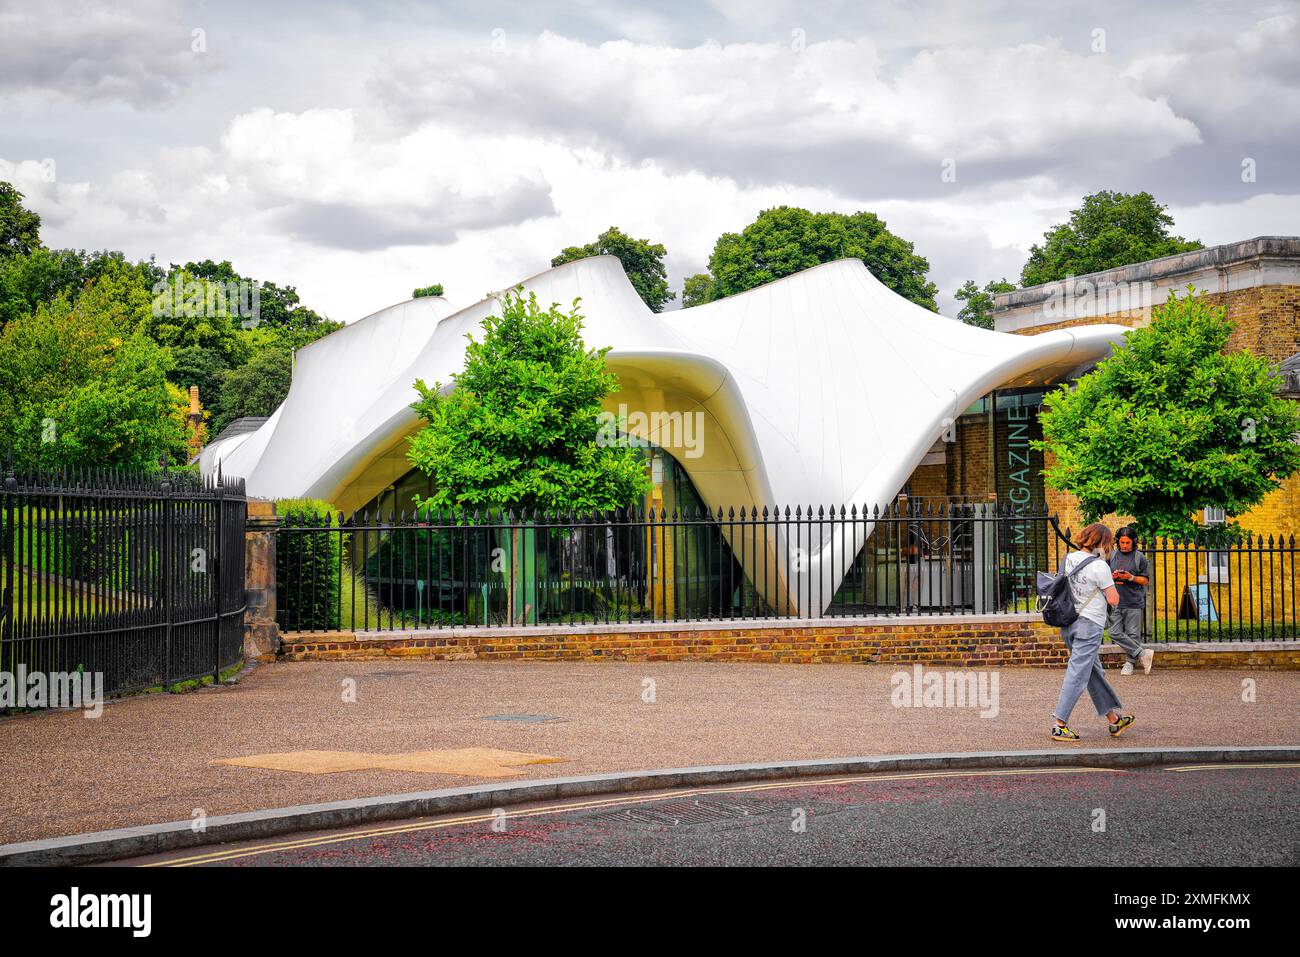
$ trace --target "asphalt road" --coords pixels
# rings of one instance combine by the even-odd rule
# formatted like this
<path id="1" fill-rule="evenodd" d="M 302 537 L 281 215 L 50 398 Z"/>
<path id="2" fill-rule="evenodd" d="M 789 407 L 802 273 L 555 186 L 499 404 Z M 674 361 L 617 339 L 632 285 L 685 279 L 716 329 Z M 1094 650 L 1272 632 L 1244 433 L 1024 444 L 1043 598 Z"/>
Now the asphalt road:
<path id="1" fill-rule="evenodd" d="M 937 865 L 1294 866 L 1300 862 L 1300 764 L 1151 767 L 1136 770 L 1052 769 L 1020 771 L 961 771 L 859 776 L 793 783 L 747 784 L 538 804 L 330 831 L 311 832 L 240 844 L 220 845 L 120 863 L 195 866 L 671 865 Z"/>

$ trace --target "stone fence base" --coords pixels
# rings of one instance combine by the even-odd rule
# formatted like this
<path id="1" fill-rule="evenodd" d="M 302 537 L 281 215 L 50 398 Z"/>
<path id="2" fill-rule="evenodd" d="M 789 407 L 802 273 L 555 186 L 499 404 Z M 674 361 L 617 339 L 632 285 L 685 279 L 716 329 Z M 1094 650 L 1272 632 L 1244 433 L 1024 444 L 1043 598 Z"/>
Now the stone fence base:
<path id="1" fill-rule="evenodd" d="M 915 663 L 951 667 L 1061 667 L 1069 656 L 1057 630 L 1044 625 L 1037 614 L 985 616 L 838 619 L 553 626 L 366 632 L 284 632 L 283 657 L 289 660 L 344 660 L 402 658 L 442 660 L 657 661 L 725 661 L 771 663 Z M 1156 644 L 1159 668 L 1300 670 L 1300 641 L 1282 642 Z M 1112 645 L 1103 646 L 1103 661 L 1108 667 L 1122 664 L 1123 654 Z"/>

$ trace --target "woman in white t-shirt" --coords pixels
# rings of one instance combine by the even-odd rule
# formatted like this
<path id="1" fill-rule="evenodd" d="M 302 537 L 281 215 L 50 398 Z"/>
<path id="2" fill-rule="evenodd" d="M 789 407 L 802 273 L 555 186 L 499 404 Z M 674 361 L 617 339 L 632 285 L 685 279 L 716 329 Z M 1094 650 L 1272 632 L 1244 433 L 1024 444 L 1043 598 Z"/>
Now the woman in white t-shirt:
<path id="1" fill-rule="evenodd" d="M 1078 617 L 1074 623 L 1062 630 L 1062 637 L 1070 651 L 1062 688 L 1053 715 L 1056 720 L 1051 733 L 1052 740 L 1071 742 L 1080 740 L 1080 736 L 1067 726 L 1070 715 L 1086 687 L 1098 715 L 1106 715 L 1111 736 L 1117 736 L 1135 721 L 1133 715 L 1120 712 L 1121 704 L 1114 690 L 1106 680 L 1099 658 L 1099 652 L 1110 606 L 1118 605 L 1119 597 L 1106 558 L 1113 540 L 1111 530 L 1103 524 L 1096 523 L 1086 526 L 1075 540 L 1077 549 L 1066 556 L 1063 568 L 1069 579 L 1071 591 Z"/>

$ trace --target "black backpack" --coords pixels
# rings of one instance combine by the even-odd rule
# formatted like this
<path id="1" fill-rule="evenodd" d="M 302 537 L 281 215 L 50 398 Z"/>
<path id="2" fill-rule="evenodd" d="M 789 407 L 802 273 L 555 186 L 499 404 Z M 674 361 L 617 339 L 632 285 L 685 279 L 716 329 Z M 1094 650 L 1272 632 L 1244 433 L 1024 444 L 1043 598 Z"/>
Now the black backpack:
<path id="1" fill-rule="evenodd" d="M 1068 574 L 1064 574 L 1065 560 L 1062 561 L 1060 572 L 1055 575 L 1045 572 L 1039 572 L 1037 576 L 1038 610 L 1042 613 L 1044 622 L 1055 627 L 1064 628 L 1074 623 L 1079 617 L 1070 589 L 1070 579 L 1084 568 L 1093 562 L 1099 560 L 1096 555 L 1090 555 Z"/>

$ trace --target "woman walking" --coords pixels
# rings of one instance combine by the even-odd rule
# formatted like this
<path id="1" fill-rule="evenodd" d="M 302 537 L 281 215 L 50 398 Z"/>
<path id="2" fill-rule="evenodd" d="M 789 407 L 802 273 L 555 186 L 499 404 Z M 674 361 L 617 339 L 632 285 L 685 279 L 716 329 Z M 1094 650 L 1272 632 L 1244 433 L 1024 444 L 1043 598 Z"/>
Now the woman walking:
<path id="1" fill-rule="evenodd" d="M 1136 530 L 1129 526 L 1123 526 L 1115 533 L 1116 551 L 1112 554 L 1109 564 L 1119 596 L 1119 604 L 1110 610 L 1107 631 L 1111 640 L 1125 652 L 1126 660 L 1120 675 L 1127 676 L 1134 674 L 1135 666 L 1140 664 L 1147 675 L 1152 669 L 1154 649 L 1145 647 L 1141 639 L 1142 622 L 1145 605 L 1146 588 L 1150 580 L 1149 560 L 1136 548 Z"/>
<path id="2" fill-rule="evenodd" d="M 1077 549 L 1066 556 L 1062 572 L 1069 577 L 1070 592 L 1079 618 L 1062 630 L 1062 636 L 1070 652 L 1061 691 L 1053 714 L 1056 720 L 1051 733 L 1052 740 L 1067 742 L 1080 741 L 1080 736 L 1067 726 L 1070 715 L 1086 687 L 1098 715 L 1107 717 L 1110 736 L 1118 736 L 1135 721 L 1134 716 L 1120 712 L 1121 704 L 1115 692 L 1106 680 L 1099 658 L 1102 635 L 1107 619 L 1107 607 L 1118 605 L 1119 598 L 1106 557 L 1114 538 L 1106 525 L 1095 523 L 1085 527 L 1076 539 Z"/>

